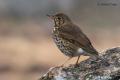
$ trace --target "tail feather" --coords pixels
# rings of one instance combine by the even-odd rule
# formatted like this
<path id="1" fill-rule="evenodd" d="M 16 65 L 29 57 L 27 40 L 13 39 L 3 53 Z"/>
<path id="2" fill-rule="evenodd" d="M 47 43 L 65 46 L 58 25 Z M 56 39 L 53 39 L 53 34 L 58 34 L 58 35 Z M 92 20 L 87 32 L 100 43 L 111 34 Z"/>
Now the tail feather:
<path id="1" fill-rule="evenodd" d="M 91 45 L 89 46 L 84 48 L 85 51 L 90 54 L 94 56 L 99 56 L 99 52 Z"/>

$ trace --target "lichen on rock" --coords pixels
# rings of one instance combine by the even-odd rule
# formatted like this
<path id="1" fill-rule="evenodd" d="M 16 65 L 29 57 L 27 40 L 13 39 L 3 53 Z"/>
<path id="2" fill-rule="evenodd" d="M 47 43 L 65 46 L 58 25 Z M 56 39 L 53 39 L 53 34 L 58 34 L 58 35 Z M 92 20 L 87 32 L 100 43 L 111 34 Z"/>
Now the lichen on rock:
<path id="1" fill-rule="evenodd" d="M 104 52 L 99 56 L 105 60 L 94 60 L 91 58 L 88 59 L 79 63 L 79 64 L 76 68 L 74 65 L 70 65 L 67 67 L 55 67 L 50 69 L 46 74 L 42 76 L 39 80 L 120 80 L 120 47 L 115 48 L 109 49 Z M 108 64 L 110 65 L 106 65 L 106 61 Z"/>

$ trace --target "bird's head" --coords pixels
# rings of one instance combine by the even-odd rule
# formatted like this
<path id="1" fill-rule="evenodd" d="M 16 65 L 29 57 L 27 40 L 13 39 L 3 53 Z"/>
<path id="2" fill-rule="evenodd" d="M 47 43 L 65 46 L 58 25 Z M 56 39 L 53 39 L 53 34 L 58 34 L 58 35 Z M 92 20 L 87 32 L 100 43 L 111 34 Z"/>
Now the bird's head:
<path id="1" fill-rule="evenodd" d="M 71 21 L 69 17 L 65 14 L 61 13 L 57 13 L 59 14 L 51 15 L 46 15 L 49 17 L 53 20 L 54 20 L 55 25 L 60 26 L 66 24 L 71 23 Z"/>

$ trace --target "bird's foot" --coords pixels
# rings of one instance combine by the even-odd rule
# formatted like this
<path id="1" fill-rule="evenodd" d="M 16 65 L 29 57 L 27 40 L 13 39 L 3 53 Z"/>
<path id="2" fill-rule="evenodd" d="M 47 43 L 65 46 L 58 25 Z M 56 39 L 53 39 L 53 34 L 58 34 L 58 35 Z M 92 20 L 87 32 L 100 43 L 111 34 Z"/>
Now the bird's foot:
<path id="1" fill-rule="evenodd" d="M 74 66 L 75 68 L 80 66 L 78 65 L 80 64 L 75 64 Z"/>

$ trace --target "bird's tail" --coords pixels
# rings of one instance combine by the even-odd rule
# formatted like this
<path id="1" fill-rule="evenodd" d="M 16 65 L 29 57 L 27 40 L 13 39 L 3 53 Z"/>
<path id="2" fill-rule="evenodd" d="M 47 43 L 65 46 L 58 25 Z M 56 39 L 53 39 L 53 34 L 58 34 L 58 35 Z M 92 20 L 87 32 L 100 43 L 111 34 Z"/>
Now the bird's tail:
<path id="1" fill-rule="evenodd" d="M 87 48 L 85 48 L 88 53 L 90 53 L 91 56 L 95 56 L 98 57 L 99 56 L 99 52 L 91 45 L 87 46 L 85 47 Z"/>

